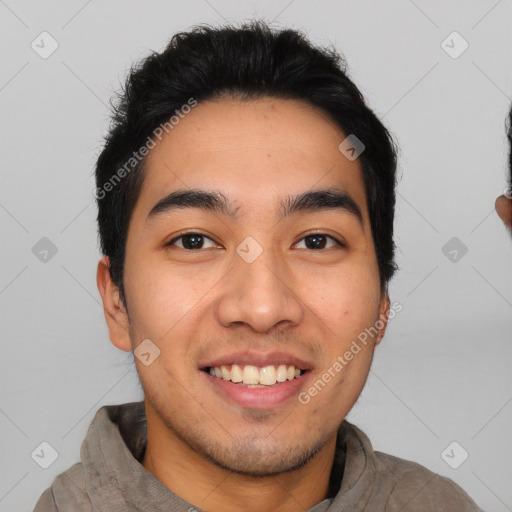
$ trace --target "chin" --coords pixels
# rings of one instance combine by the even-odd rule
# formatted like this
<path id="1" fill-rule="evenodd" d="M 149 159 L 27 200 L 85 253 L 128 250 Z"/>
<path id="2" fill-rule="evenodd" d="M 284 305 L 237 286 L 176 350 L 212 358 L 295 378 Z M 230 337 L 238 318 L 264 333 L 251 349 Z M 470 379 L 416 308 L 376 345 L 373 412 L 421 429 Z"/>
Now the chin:
<path id="1" fill-rule="evenodd" d="M 320 450 L 322 446 L 318 444 L 308 449 L 304 447 L 295 447 L 294 449 L 281 445 L 277 448 L 267 447 L 265 450 L 260 447 L 255 447 L 253 443 L 245 441 L 235 447 L 229 446 L 229 455 L 224 457 L 220 454 L 202 453 L 212 462 L 217 466 L 221 468 L 238 474 L 256 478 L 274 476 L 285 473 L 294 471 L 306 465 Z"/>

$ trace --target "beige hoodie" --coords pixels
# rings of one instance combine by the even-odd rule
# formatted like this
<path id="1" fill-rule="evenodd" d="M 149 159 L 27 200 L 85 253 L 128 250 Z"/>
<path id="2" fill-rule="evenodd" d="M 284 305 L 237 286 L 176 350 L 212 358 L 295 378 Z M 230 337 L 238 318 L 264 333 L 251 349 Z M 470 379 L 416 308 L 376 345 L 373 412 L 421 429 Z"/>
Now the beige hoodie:
<path id="1" fill-rule="evenodd" d="M 34 512 L 203 512 L 199 508 L 177 496 L 141 464 L 146 444 L 146 423 L 143 401 L 126 404 L 102 407 L 97 411 L 81 447 L 81 461 L 56 477 L 51 487 L 44 492 L 35 507 Z M 338 491 L 334 498 L 325 499 L 307 512 L 483 512 L 463 490 L 450 480 L 440 476 L 415 463 L 374 451 L 369 440 L 363 432 L 345 420 L 340 427 L 331 479 Z"/>

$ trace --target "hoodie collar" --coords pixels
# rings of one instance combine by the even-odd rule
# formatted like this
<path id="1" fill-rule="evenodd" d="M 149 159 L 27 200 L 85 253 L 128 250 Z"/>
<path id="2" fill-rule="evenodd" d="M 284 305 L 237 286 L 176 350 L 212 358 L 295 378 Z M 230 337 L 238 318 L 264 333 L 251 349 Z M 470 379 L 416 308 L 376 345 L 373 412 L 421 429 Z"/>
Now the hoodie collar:
<path id="1" fill-rule="evenodd" d="M 144 401 L 118 405 L 104 406 L 98 410 L 90 426 L 81 448 L 81 456 L 86 482 L 86 490 L 95 509 L 102 512 L 126 512 L 127 510 L 167 512 L 171 510 L 178 512 L 188 512 L 192 507 L 199 512 L 200 510 L 176 495 L 142 465 L 147 439 L 147 428 Z M 364 433 L 348 422 L 344 420 L 338 432 L 335 457 L 331 478 L 331 487 L 337 494 L 332 498 L 327 498 L 313 507 L 309 512 L 333 512 L 349 506 L 352 512 L 363 511 L 370 494 L 375 476 L 375 459 L 370 442 Z"/>

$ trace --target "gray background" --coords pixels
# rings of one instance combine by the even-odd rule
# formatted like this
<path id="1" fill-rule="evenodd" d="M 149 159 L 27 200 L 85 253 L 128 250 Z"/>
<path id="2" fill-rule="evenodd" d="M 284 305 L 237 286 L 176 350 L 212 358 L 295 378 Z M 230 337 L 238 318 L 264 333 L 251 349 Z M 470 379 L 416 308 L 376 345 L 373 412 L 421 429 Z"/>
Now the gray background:
<path id="1" fill-rule="evenodd" d="M 512 241 L 494 211 L 494 199 L 505 189 L 506 147 L 504 124 L 512 90 L 512 0 L 466 1 L 254 1 L 212 0 L 135 2 L 82 0 L 64 2 L 0 0 L 0 105 L 2 152 L 0 203 L 2 242 L 0 293 L 2 331 L 0 381 L 0 511 L 29 511 L 56 475 L 78 461 L 80 444 L 97 409 L 102 405 L 143 399 L 130 356 L 110 345 L 95 279 L 98 258 L 92 169 L 108 124 L 108 102 L 133 61 L 162 48 L 173 33 L 201 22 L 213 24 L 259 17 L 275 21 L 276 26 L 302 27 L 317 44 L 334 44 L 347 58 L 351 76 L 400 143 L 401 152 L 396 223 L 397 260 L 401 269 L 391 285 L 391 300 L 401 302 L 404 310 L 393 319 L 377 354 L 367 386 L 349 418 L 367 433 L 376 449 L 418 462 L 460 483 L 486 511 L 512 511 L 512 442 L 511 328 L 512 310 Z M 45 440 L 58 451 L 58 459 L 47 469 L 40 468 L 30 455 Z M 455 30 L 469 43 L 469 48 L 455 60 L 440 45 Z M 60 46 L 45 60 L 31 48 L 31 42 L 51 48 L 38 35 L 47 30 Z M 31 249 L 43 237 L 48 237 L 59 251 L 42 262 Z M 454 236 L 458 258 L 442 248 Z M 459 443 L 447 458 L 440 455 L 453 440 Z M 462 41 L 451 38 L 446 44 L 459 51 Z M 461 459 L 465 449 L 470 457 L 455 470 Z"/>

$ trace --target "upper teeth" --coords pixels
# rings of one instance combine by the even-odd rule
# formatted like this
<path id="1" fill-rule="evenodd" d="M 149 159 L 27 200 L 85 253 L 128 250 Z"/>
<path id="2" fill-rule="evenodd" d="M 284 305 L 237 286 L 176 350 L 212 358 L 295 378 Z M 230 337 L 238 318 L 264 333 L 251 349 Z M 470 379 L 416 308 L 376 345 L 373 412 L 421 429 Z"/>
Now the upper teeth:
<path id="1" fill-rule="evenodd" d="M 249 385 L 273 385 L 277 382 L 284 382 L 301 376 L 301 370 L 292 366 L 285 365 L 258 367 L 250 365 L 242 365 L 234 364 L 232 365 L 223 365 L 219 367 L 210 367 L 209 371 L 210 375 L 237 383 L 241 383 Z"/>

